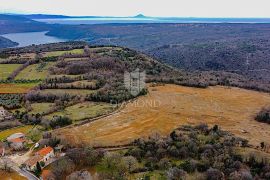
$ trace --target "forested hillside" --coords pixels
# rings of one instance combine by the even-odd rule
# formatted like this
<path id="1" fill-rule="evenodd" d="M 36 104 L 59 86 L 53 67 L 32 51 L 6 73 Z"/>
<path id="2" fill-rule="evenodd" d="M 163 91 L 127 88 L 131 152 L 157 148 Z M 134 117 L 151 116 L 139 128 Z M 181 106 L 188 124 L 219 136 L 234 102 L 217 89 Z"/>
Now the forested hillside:
<path id="1" fill-rule="evenodd" d="M 0 36 L 0 48 L 12 47 L 18 45 L 18 43 L 12 41 L 6 38 Z"/>

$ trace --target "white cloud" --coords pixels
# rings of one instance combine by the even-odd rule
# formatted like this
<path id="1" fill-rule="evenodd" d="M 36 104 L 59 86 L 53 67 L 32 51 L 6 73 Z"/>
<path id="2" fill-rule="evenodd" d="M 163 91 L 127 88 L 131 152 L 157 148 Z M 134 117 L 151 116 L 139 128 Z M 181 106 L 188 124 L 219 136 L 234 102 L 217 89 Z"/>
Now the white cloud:
<path id="1" fill-rule="evenodd" d="M 193 17 L 270 17 L 269 5 L 270 5 L 269 0 L 196 0 L 0 0 L 0 12 L 39 13 L 75 15 L 95 15 L 128 16 L 132 16 L 141 13 L 150 16 L 170 16 Z"/>

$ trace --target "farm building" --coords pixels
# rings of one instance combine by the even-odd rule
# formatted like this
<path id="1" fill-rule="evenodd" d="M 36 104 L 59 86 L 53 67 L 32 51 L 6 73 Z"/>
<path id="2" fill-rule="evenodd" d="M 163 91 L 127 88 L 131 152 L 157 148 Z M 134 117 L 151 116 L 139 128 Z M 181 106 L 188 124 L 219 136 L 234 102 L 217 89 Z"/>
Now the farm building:
<path id="1" fill-rule="evenodd" d="M 35 169 L 38 162 L 39 163 L 44 162 L 46 166 L 47 165 L 51 162 L 53 157 L 54 157 L 54 151 L 52 147 L 45 147 L 43 148 L 34 154 L 36 155 L 30 158 L 26 161 L 24 162 L 26 163 L 23 163 L 26 168 L 26 169 L 31 171 Z"/>
<path id="2" fill-rule="evenodd" d="M 54 157 L 54 149 L 52 147 L 48 146 L 49 147 L 45 147 L 40 150 L 35 154 L 38 155 L 39 155 L 43 157 L 43 162 L 45 162 L 45 164 Z"/>
<path id="3" fill-rule="evenodd" d="M 13 118 L 12 114 L 10 113 L 1 106 L 0 109 L 0 121 L 8 120 L 12 120 Z"/>
<path id="4" fill-rule="evenodd" d="M 22 133 L 16 133 L 14 134 L 13 134 L 7 138 L 7 141 L 10 143 L 10 147 L 15 150 L 20 150 L 24 148 L 26 140 L 25 139 L 25 135 Z"/>
<path id="5" fill-rule="evenodd" d="M 30 158 L 22 164 L 26 167 L 27 170 L 32 171 L 36 168 L 37 162 L 38 162 L 40 163 L 43 159 L 43 157 L 39 155 L 35 155 L 37 156 L 34 156 Z"/>

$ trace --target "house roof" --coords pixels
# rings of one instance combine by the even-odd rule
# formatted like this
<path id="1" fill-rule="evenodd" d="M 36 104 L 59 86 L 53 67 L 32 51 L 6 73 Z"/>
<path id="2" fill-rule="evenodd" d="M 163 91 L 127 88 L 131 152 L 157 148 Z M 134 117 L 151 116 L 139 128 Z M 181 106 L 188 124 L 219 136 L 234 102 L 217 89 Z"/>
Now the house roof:
<path id="1" fill-rule="evenodd" d="M 9 141 L 11 141 L 13 139 L 25 137 L 25 134 L 21 133 L 15 133 L 11 135 L 6 139 Z"/>
<path id="2" fill-rule="evenodd" d="M 21 138 L 14 138 L 16 139 L 11 139 L 10 142 L 14 143 L 18 143 L 25 142 L 25 140 Z"/>
<path id="3" fill-rule="evenodd" d="M 32 167 L 34 165 L 36 165 L 36 163 L 41 161 L 43 158 L 43 157 L 39 155 L 35 155 L 37 156 L 34 156 L 30 158 L 26 161 L 25 162 L 24 164 L 29 166 Z"/>
<path id="4" fill-rule="evenodd" d="M 36 153 L 39 155 L 44 156 L 51 152 L 52 150 L 53 152 L 53 148 L 49 146 L 44 148 L 43 148 Z"/>

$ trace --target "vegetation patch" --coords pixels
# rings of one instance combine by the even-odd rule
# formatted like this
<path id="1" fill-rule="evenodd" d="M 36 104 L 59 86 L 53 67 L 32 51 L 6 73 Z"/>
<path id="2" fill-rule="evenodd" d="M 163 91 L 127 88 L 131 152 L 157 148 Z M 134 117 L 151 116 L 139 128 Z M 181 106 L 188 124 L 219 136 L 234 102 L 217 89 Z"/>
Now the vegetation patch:
<path id="1" fill-rule="evenodd" d="M 21 64 L 0 64 L 0 80 L 3 79 L 7 79 L 12 72 L 14 72 L 17 68 L 21 66 Z"/>
<path id="2" fill-rule="evenodd" d="M 53 107 L 54 103 L 47 103 L 43 102 L 45 103 L 35 103 L 31 104 L 31 113 L 36 114 L 42 114 L 47 112 Z"/>
<path id="3" fill-rule="evenodd" d="M 3 106 L 8 109 L 12 109 L 21 107 L 21 104 L 23 97 L 21 94 L 0 94 L 0 106 Z"/>
<path id="4" fill-rule="evenodd" d="M 51 120 L 54 116 L 66 116 L 75 121 L 93 118 L 101 115 L 106 114 L 113 111 L 113 109 L 114 109 L 112 105 L 107 103 L 99 103 L 87 102 L 83 102 L 85 103 L 81 103 L 65 108 L 63 111 L 55 112 L 44 117 Z"/>
<path id="5" fill-rule="evenodd" d="M 0 94 L 24 94 L 28 92 L 33 88 L 39 84 L 37 83 L 16 83 L 6 84 L 0 83 Z"/>
<path id="6" fill-rule="evenodd" d="M 42 53 L 42 56 L 45 57 L 60 56 L 67 54 L 83 54 L 84 50 L 83 52 L 83 49 L 74 49 L 72 50 L 62 51 L 58 51 L 46 52 Z"/>
<path id="7" fill-rule="evenodd" d="M 17 75 L 15 79 L 17 80 L 22 79 L 32 80 L 41 79 L 43 80 L 44 79 L 47 77 L 48 77 L 49 73 L 48 71 L 50 67 L 54 65 L 54 63 L 52 62 L 46 63 L 48 62 L 42 62 L 38 64 L 34 64 L 29 66 L 24 69 Z"/>
<path id="8" fill-rule="evenodd" d="M 257 121 L 266 123 L 270 124 L 270 108 L 263 108 L 257 115 L 255 118 L 256 121 L 257 119 Z"/>

